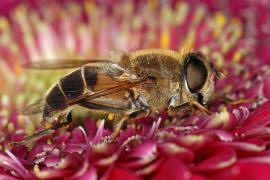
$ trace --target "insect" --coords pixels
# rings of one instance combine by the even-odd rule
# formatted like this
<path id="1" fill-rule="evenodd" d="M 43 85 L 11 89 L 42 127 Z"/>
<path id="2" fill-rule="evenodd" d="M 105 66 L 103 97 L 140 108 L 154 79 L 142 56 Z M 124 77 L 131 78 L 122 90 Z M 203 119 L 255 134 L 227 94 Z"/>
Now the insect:
<path id="1" fill-rule="evenodd" d="M 71 123 L 72 119 L 70 112 L 73 106 L 81 106 L 89 109 L 89 111 L 112 113 L 121 116 L 121 119 L 114 131 L 112 138 L 113 142 L 118 135 L 124 122 L 130 119 L 135 119 L 142 116 L 154 115 L 165 110 L 171 115 L 175 115 L 183 113 L 183 111 L 191 110 L 195 107 L 208 114 L 211 114 L 204 106 L 208 101 L 212 95 L 214 90 L 214 84 L 213 77 L 219 75 L 213 64 L 207 56 L 198 51 L 192 51 L 181 54 L 171 50 L 164 50 L 152 49 L 148 50 L 142 50 L 129 53 L 119 52 L 114 54 L 112 57 L 105 60 L 98 60 L 92 59 L 83 61 L 73 60 L 43 61 L 27 64 L 25 67 L 41 69 L 50 69 L 69 68 L 80 67 L 60 79 L 57 83 L 53 85 L 44 98 L 30 105 L 24 110 L 24 114 L 29 114 L 42 112 L 43 122 L 53 122 L 55 125 L 47 129 L 45 129 L 31 136 L 24 138 L 20 145 Z"/>

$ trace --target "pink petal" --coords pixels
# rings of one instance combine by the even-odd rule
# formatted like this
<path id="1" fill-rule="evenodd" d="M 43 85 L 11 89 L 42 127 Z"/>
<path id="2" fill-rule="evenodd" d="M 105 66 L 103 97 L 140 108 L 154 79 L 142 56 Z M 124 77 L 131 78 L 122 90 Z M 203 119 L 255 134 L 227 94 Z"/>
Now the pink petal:
<path id="1" fill-rule="evenodd" d="M 191 178 L 191 173 L 189 172 L 187 167 L 183 164 L 181 160 L 174 156 L 168 158 L 164 164 L 162 165 L 153 178 L 150 179 L 153 180 L 162 180 L 166 179 L 175 180 L 179 180 L 179 179 L 183 180 L 187 179 L 187 180 Z"/>
<path id="2" fill-rule="evenodd" d="M 193 173 L 191 179 L 189 180 L 206 180 L 209 178 L 204 177 L 201 175 Z"/>
<path id="3" fill-rule="evenodd" d="M 5 175 L 0 173 L 0 179 L 3 180 L 21 180 L 10 175 Z"/>
<path id="4" fill-rule="evenodd" d="M 35 174 L 37 178 L 42 179 L 55 179 L 63 177 L 67 177 L 69 175 L 74 171 L 70 170 L 62 169 L 57 170 L 59 169 L 44 169 L 46 170 L 42 170 L 37 172 L 35 170 L 34 174 Z"/>
<path id="5" fill-rule="evenodd" d="M 221 142 L 215 143 L 216 145 L 227 146 L 233 147 L 234 149 L 242 152 L 244 151 L 248 153 L 255 152 L 261 152 L 265 150 L 266 148 L 264 141 L 260 139 L 251 139 L 245 142 L 225 142 L 227 143 Z"/>
<path id="6" fill-rule="evenodd" d="M 98 178 L 97 172 L 95 168 L 91 167 L 84 175 L 79 178 L 79 180 L 94 180 L 98 179 L 97 176 Z"/>
<path id="7" fill-rule="evenodd" d="M 123 166 L 126 167 L 132 168 L 139 167 L 143 166 L 151 162 L 156 159 L 157 155 L 157 145 L 155 142 L 151 142 L 151 141 L 149 142 L 145 142 L 141 145 L 135 148 L 127 157 L 128 162 L 127 163 L 123 163 Z"/>
<path id="8" fill-rule="evenodd" d="M 188 135 L 180 137 L 176 139 L 176 143 L 193 151 L 197 151 L 199 149 L 203 147 L 207 144 L 209 144 L 214 141 L 214 139 L 205 135 L 201 135 L 197 134 L 199 135 Z"/>
<path id="9" fill-rule="evenodd" d="M 134 180 L 140 180 L 140 178 L 135 175 L 132 171 L 122 168 L 117 168 L 113 169 L 109 178 L 109 180 L 117 180 L 121 179 Z"/>
<path id="10" fill-rule="evenodd" d="M 96 144 L 97 144 L 101 142 L 101 139 L 103 135 L 104 130 L 104 126 L 105 120 L 102 120 L 98 129 L 93 143 Z"/>
<path id="11" fill-rule="evenodd" d="M 225 169 L 223 170 L 213 177 L 213 179 L 226 180 L 228 179 L 233 180 L 263 180 L 270 179 L 270 175 L 269 171 L 270 167 L 270 164 L 258 163 L 246 162 L 248 163 L 238 163 L 227 169 Z"/>
<path id="12" fill-rule="evenodd" d="M 141 145 L 137 147 L 128 155 L 128 159 L 134 158 L 147 159 L 153 159 L 150 157 L 152 157 L 156 156 L 157 150 L 157 143 L 152 141 L 147 141 L 149 142 L 145 142 Z"/>
<path id="13" fill-rule="evenodd" d="M 199 172 L 206 172 L 213 171 L 225 168 L 226 167 L 228 167 L 235 163 L 237 159 L 236 152 L 231 148 L 226 147 L 222 147 L 218 149 L 217 149 L 211 154 L 203 160 L 191 168 L 193 170 Z"/>
<path id="14" fill-rule="evenodd" d="M 182 147 L 174 143 L 170 142 L 165 142 L 167 143 L 158 144 L 158 150 L 163 154 L 166 156 L 170 156 L 174 155 L 176 156 L 184 162 L 187 163 L 191 163 L 193 161 L 194 157 L 194 153 L 190 150 L 184 147 Z"/>
<path id="15" fill-rule="evenodd" d="M 136 175 L 141 176 L 148 176 L 155 172 L 164 162 L 165 160 L 166 159 L 162 158 L 160 159 L 159 159 L 149 165 L 146 166 L 138 169 L 136 172 Z"/>
<path id="16" fill-rule="evenodd" d="M 268 127 L 255 127 L 257 128 L 253 128 L 245 132 L 244 135 L 245 138 L 255 138 L 253 137 L 260 138 L 269 138 L 270 136 L 270 128 Z"/>

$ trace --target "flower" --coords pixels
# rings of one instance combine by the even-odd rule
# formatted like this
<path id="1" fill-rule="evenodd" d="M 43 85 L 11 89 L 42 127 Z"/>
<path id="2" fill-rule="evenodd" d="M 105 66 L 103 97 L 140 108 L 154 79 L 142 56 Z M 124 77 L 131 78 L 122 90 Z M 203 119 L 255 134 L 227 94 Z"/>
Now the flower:
<path id="1" fill-rule="evenodd" d="M 269 37 L 270 21 L 270 4 L 266 1 L 213 1 L 209 0 L 199 1 L 160 1 L 156 0 L 140 1 L 83 1 L 3 1 L 0 7 L 0 52 L 1 56 L 0 77 L 1 94 L 0 99 L 0 179 L 118 179 L 122 178 L 141 179 L 268 179 L 270 165 L 269 146 L 270 128 L 269 130 L 270 104 L 269 100 L 270 72 L 268 61 L 270 57 Z M 190 114 L 192 115 L 169 117 L 165 111 L 156 117 L 146 117 L 139 119 L 122 131 L 117 139 L 117 143 L 110 143 L 111 129 L 106 127 L 108 121 L 91 119 L 84 115 L 82 125 L 69 130 L 62 129 L 41 138 L 27 146 L 9 146 L 10 141 L 19 141 L 26 135 L 31 134 L 40 127 L 39 117 L 18 116 L 17 111 L 42 95 L 48 87 L 64 74 L 60 72 L 35 72 L 22 69 L 20 64 L 39 59 L 62 58 L 88 58 L 94 56 L 106 56 L 111 49 L 122 49 L 128 51 L 150 48 L 172 49 L 181 52 L 183 47 L 197 49 L 207 53 L 219 69 L 223 69 L 227 77 L 216 81 L 216 93 L 235 99 L 254 99 L 253 101 L 229 106 L 220 100 L 214 100 L 208 107 L 213 114 L 208 117 L 201 113 Z"/>

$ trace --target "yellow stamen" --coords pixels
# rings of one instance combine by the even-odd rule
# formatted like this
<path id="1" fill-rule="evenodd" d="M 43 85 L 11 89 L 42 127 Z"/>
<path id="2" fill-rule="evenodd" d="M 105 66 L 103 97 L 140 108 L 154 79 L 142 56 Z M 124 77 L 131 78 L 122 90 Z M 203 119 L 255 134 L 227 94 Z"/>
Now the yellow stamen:
<path id="1" fill-rule="evenodd" d="M 164 49 L 169 49 L 170 47 L 170 35 L 168 29 L 166 29 L 162 31 L 161 38 L 161 48 Z"/>

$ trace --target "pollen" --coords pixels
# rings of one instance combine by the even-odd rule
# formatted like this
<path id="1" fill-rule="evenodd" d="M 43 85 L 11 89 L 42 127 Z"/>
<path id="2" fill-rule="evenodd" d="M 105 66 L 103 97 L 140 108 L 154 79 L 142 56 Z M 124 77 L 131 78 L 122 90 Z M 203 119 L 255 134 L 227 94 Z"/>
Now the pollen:
<path id="1" fill-rule="evenodd" d="M 39 167 L 37 166 L 39 165 L 35 165 L 34 167 L 34 171 L 35 173 L 39 173 L 40 171 Z"/>
<path id="2" fill-rule="evenodd" d="M 168 29 L 164 30 L 163 31 L 161 37 L 161 48 L 164 49 L 169 49 L 170 39 L 170 35 Z"/>
<path id="3" fill-rule="evenodd" d="M 114 114 L 110 113 L 109 113 L 107 118 L 109 119 L 107 120 L 113 120 L 114 118 Z"/>
<path id="4" fill-rule="evenodd" d="M 48 139 L 47 142 L 48 145 L 51 145 L 52 143 L 51 139 Z"/>
<path id="5" fill-rule="evenodd" d="M 227 85 L 224 89 L 224 90 L 226 93 L 231 92 L 231 91 L 233 87 L 231 85 Z"/>
<path id="6" fill-rule="evenodd" d="M 3 30 L 9 30 L 10 26 L 9 27 L 9 23 L 7 19 L 3 17 L 0 17 L 0 29 Z"/>
<path id="7" fill-rule="evenodd" d="M 9 132 L 14 132 L 15 128 L 13 123 L 8 123 L 8 128 Z"/>
<path id="8" fill-rule="evenodd" d="M 219 26 L 223 27 L 227 22 L 227 20 L 224 14 L 220 12 L 217 12 L 216 14 L 215 12 L 214 19 Z"/>
<path id="9" fill-rule="evenodd" d="M 242 58 L 244 54 L 240 51 L 238 51 L 233 55 L 233 59 L 232 59 L 234 63 L 238 63 Z"/>

